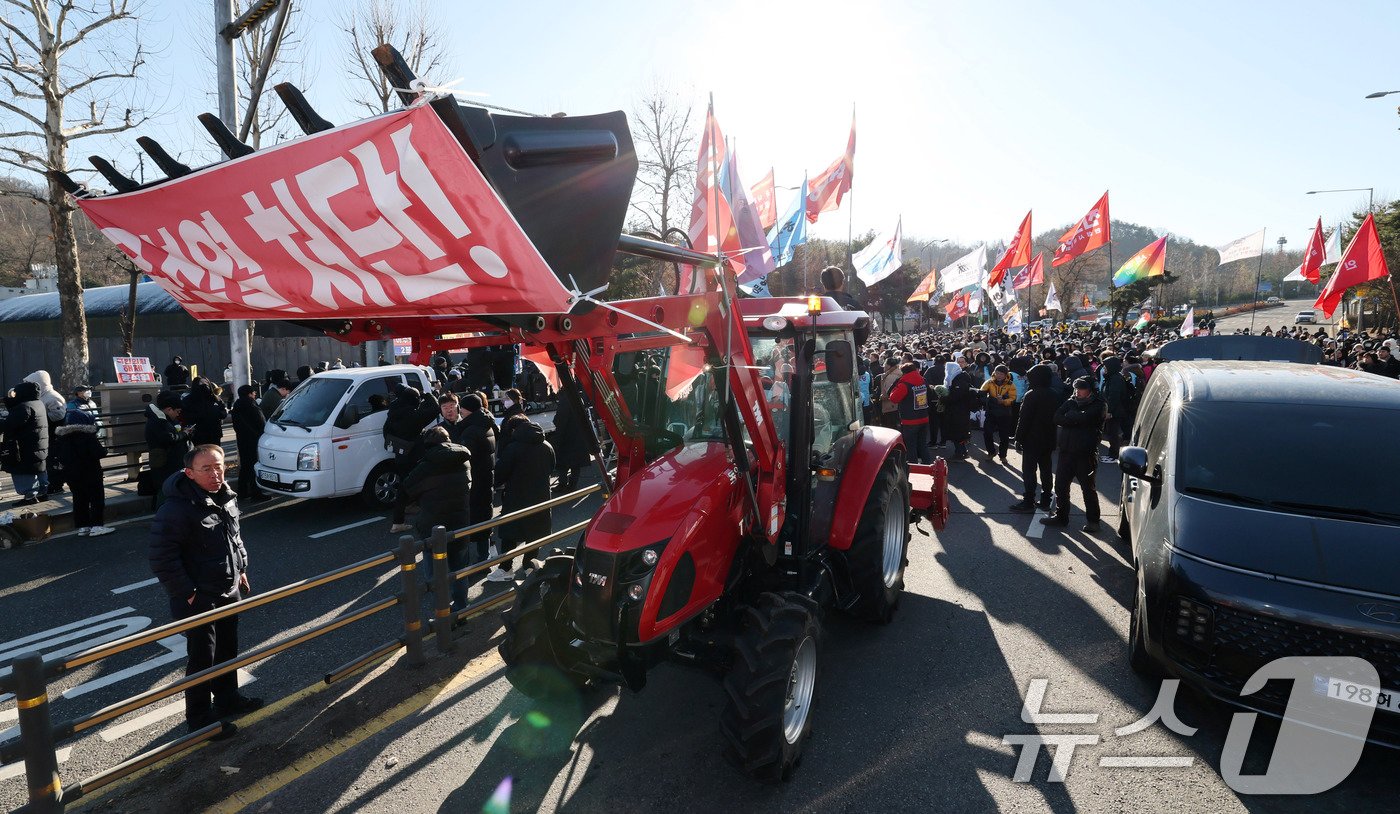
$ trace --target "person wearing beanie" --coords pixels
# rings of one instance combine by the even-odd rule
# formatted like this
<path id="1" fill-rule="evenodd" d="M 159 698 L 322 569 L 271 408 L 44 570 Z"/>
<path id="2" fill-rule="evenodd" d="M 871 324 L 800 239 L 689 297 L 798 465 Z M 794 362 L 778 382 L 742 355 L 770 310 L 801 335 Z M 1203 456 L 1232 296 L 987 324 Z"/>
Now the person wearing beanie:
<path id="1" fill-rule="evenodd" d="M 1082 491 L 1087 522 L 1083 530 L 1091 534 L 1099 530 L 1100 510 L 1096 488 L 1095 475 L 1097 463 L 1096 451 L 1105 419 L 1106 405 L 1095 389 L 1093 380 L 1085 375 L 1073 382 L 1074 394 L 1057 409 L 1054 419 L 1057 429 L 1058 458 L 1054 475 L 1055 485 L 1056 511 L 1054 515 L 1040 520 L 1047 526 L 1067 527 L 1070 508 L 1070 491 L 1072 482 L 1079 482 Z"/>
<path id="2" fill-rule="evenodd" d="M 902 374 L 890 391 L 890 398 L 897 406 L 900 419 L 900 429 L 905 441 L 910 463 L 931 464 L 933 460 L 929 438 L 929 389 L 916 363 L 910 360 L 901 367 Z"/>
<path id="3" fill-rule="evenodd" d="M 63 464 L 71 491 L 74 525 L 79 536 L 100 536 L 115 532 L 114 528 L 104 525 L 105 497 L 101 466 L 101 460 L 107 451 L 98 437 L 96 419 L 85 410 L 76 407 L 67 411 L 64 423 L 55 430 L 54 454 Z"/>
<path id="4" fill-rule="evenodd" d="M 984 443 L 989 457 L 997 457 L 1003 465 L 1007 465 L 1008 438 L 1012 425 L 1012 407 L 1016 399 L 1016 389 L 1009 379 L 1009 368 L 1005 365 L 997 365 L 988 379 L 980 387 L 986 413 L 983 428 Z M 999 434 L 1001 444 L 996 443 Z"/>

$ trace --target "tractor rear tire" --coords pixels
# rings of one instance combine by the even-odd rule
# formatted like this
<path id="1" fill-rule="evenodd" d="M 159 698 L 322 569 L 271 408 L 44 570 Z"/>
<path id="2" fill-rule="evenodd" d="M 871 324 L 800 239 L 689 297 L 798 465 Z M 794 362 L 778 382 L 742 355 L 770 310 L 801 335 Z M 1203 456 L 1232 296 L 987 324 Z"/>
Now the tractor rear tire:
<path id="1" fill-rule="evenodd" d="M 898 606 L 904 586 L 904 573 L 908 563 L 907 552 L 910 537 L 908 519 L 911 495 L 907 469 L 898 453 L 893 453 L 881 468 L 870 490 L 850 548 L 846 553 L 846 561 L 851 583 L 858 596 L 848 610 L 851 616 L 884 625 L 891 621 Z"/>
<path id="2" fill-rule="evenodd" d="M 745 608 L 741 615 L 745 629 L 736 641 L 734 664 L 724 682 L 728 701 L 720 725 L 728 744 L 726 756 L 743 772 L 756 779 L 768 781 L 787 781 L 802 758 L 802 749 L 812 729 L 812 709 L 816 696 L 821 628 L 818 605 L 805 595 L 788 592 L 760 594 L 757 605 Z"/>
<path id="3" fill-rule="evenodd" d="M 561 615 L 563 601 L 567 593 L 574 558 L 564 555 L 547 557 L 542 566 L 531 571 L 516 588 L 513 605 L 503 613 L 504 635 L 498 651 L 507 668 L 506 677 L 514 687 L 532 698 L 545 699 L 582 688 L 588 680 L 568 669 L 566 627 Z"/>

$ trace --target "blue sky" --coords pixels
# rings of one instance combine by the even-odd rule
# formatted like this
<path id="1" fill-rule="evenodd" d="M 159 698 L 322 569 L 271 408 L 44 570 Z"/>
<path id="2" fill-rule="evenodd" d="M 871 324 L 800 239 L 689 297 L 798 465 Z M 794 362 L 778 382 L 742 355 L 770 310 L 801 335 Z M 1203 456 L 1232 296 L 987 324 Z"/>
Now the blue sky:
<path id="1" fill-rule="evenodd" d="M 1318 216 L 1329 224 L 1365 205 L 1366 192 L 1307 197 L 1308 189 L 1375 186 L 1378 202 L 1400 193 L 1399 96 L 1366 101 L 1368 91 L 1400 89 L 1400 68 L 1390 56 L 1400 24 L 1400 2 L 1033 2 L 1029 0 L 902 2 L 719 0 L 701 3 L 623 1 L 486 3 L 434 1 L 432 5 L 452 39 L 451 56 L 438 81 L 463 80 L 459 87 L 488 93 L 485 102 L 539 112 L 629 110 L 648 87 L 660 83 L 702 109 L 710 92 L 724 132 L 734 138 L 747 184 L 774 166 L 780 186 L 819 172 L 844 150 L 853 104 L 858 122 L 853 211 L 855 231 L 886 230 L 902 214 L 906 239 L 1007 240 L 1029 208 L 1038 231 L 1069 224 L 1109 188 L 1113 216 L 1217 245 L 1267 226 L 1270 247 L 1280 234 L 1299 249 Z M 212 72 L 194 40 L 209 31 L 207 3 L 151 1 L 144 31 L 160 51 L 151 59 L 152 79 L 172 91 L 156 99 L 163 115 L 144 129 L 176 150 L 203 146 L 194 113 L 213 109 Z M 346 100 L 345 42 L 332 23 L 342 3 L 302 0 L 306 93 L 324 116 L 339 124 L 359 115 Z M 846 206 L 815 226 L 818 236 L 845 236 Z"/>

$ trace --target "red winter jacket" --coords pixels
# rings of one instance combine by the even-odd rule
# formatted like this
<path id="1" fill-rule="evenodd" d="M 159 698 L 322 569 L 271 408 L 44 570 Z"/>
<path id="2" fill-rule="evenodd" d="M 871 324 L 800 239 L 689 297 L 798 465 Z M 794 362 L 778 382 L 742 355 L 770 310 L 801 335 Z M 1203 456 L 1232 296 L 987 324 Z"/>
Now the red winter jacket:
<path id="1" fill-rule="evenodd" d="M 901 425 L 913 425 L 928 424 L 928 405 L 929 391 L 924 378 L 916 368 L 902 375 L 890 390 L 890 399 L 898 405 Z M 917 403 L 917 398 L 922 393 L 922 405 Z"/>

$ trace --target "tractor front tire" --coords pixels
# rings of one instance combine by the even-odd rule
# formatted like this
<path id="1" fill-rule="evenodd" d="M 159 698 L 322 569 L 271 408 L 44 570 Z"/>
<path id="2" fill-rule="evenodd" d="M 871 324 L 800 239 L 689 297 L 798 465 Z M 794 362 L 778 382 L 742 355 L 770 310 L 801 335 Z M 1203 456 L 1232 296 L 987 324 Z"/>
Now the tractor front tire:
<path id="1" fill-rule="evenodd" d="M 904 588 L 904 573 L 908 563 L 907 551 L 910 534 L 908 519 L 911 495 L 907 468 L 895 452 L 883 465 L 871 487 L 850 548 L 846 553 L 846 561 L 851 583 L 858 596 L 847 612 L 859 619 L 884 624 L 892 620 Z"/>
<path id="2" fill-rule="evenodd" d="M 724 682 L 728 702 L 720 723 L 728 745 L 726 756 L 741 770 L 757 780 L 786 781 L 800 761 L 804 745 L 812 729 L 812 707 L 816 697 L 821 629 L 818 604 L 802 594 L 786 592 L 760 594 L 757 605 L 743 609 L 741 616 L 745 628 L 737 640 L 734 664 Z"/>
<path id="3" fill-rule="evenodd" d="M 504 635 L 498 651 L 507 668 L 506 677 L 514 687 L 532 698 L 547 699 L 569 691 L 575 692 L 586 684 L 586 679 L 570 670 L 566 653 L 567 641 L 564 622 L 560 617 L 563 601 L 567 593 L 573 558 L 565 554 L 547 557 L 542 566 L 531 571 L 516 588 L 512 606 L 503 613 Z"/>

